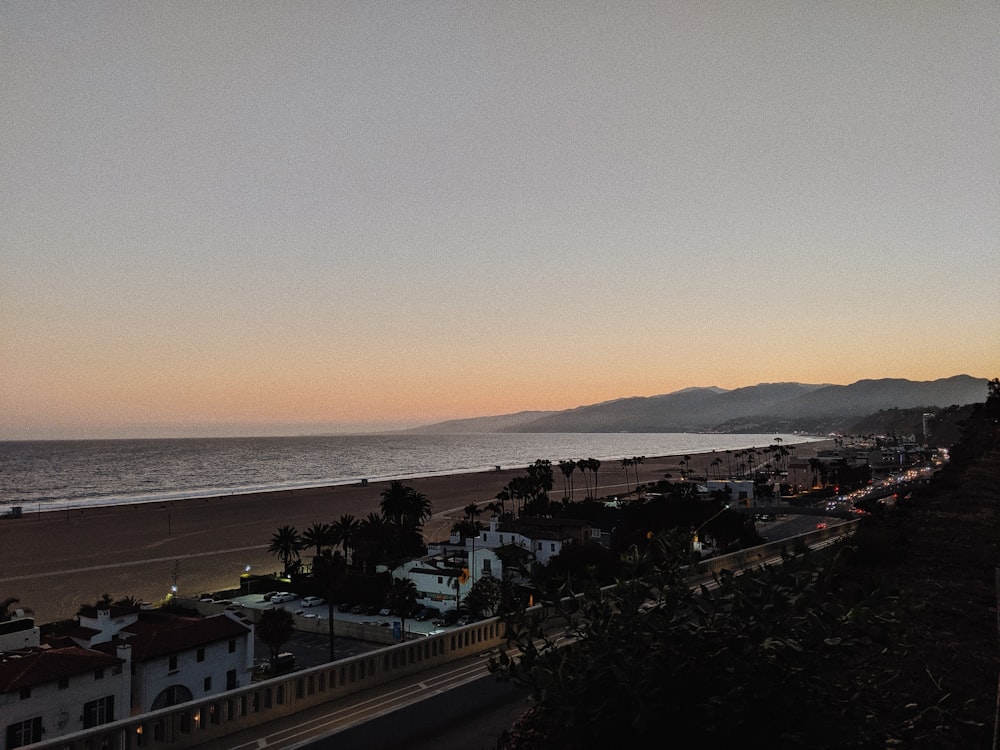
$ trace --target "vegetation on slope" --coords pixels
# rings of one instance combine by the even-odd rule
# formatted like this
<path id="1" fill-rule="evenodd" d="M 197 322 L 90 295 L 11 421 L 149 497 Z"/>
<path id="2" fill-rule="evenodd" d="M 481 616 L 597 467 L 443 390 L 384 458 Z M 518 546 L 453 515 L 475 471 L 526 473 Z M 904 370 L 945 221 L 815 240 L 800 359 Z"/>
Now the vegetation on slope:
<path id="1" fill-rule="evenodd" d="M 1000 431 L 1000 382 L 993 380 L 988 400 L 967 418 L 963 440 L 952 449 L 953 460 L 927 488 L 866 519 L 856 537 L 822 559 L 800 557 L 779 568 L 719 578 L 718 588 L 691 595 L 679 581 L 680 550 L 687 541 L 663 537 L 632 561 L 634 568 L 613 599 L 587 595 L 578 611 L 564 613 L 575 645 L 557 650 L 547 643 L 538 623 L 517 615 L 511 621 L 523 659 L 495 661 L 494 669 L 531 687 L 536 706 L 498 745 L 505 750 L 594 746 L 607 742 L 698 742 L 700 747 L 719 747 L 749 740 L 781 747 L 838 748 L 870 747 L 983 748 L 992 746 L 998 675 L 996 589 Z"/>

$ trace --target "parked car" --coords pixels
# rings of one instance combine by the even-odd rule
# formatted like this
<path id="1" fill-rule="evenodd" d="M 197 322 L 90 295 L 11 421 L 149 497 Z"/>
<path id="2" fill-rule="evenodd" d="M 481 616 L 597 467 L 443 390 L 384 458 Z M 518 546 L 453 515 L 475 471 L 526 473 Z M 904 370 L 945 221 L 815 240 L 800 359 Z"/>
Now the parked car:
<path id="1" fill-rule="evenodd" d="M 413 618 L 418 621 L 423 621 L 431 619 L 437 616 L 440 612 L 436 609 L 431 607 L 423 607 Z"/>
<path id="2" fill-rule="evenodd" d="M 348 602 L 344 602 L 337 606 L 338 612 L 345 613 L 349 613 L 352 609 L 352 604 Z"/>
<path id="3" fill-rule="evenodd" d="M 379 611 L 379 607 L 376 605 L 371 605 L 366 608 L 365 613 L 370 616 L 376 615 Z"/>
<path id="4" fill-rule="evenodd" d="M 262 596 L 263 601 L 271 601 L 273 597 L 279 593 L 278 591 L 271 591 L 266 593 Z"/>
<path id="5" fill-rule="evenodd" d="M 365 606 L 361 604 L 358 604 L 353 606 L 349 611 L 353 614 L 363 614 L 365 610 Z"/>
<path id="6" fill-rule="evenodd" d="M 321 605 L 325 603 L 325 601 L 323 598 L 314 596 L 308 596 L 303 598 L 301 602 L 301 606 L 307 608 Z"/>
<path id="7" fill-rule="evenodd" d="M 383 617 L 391 616 L 392 612 L 389 607 L 382 607 L 384 608 L 380 609 L 378 614 Z"/>
<path id="8" fill-rule="evenodd" d="M 274 665 L 274 671 L 280 673 L 294 669 L 296 661 L 294 653 L 285 652 L 283 653 L 279 653 Z"/>
<path id="9" fill-rule="evenodd" d="M 278 592 L 272 596 L 270 600 L 273 604 L 277 604 L 289 602 L 296 600 L 297 596 L 290 592 Z"/>
<path id="10" fill-rule="evenodd" d="M 460 615 L 456 609 L 448 609 L 443 612 L 440 617 L 433 620 L 433 624 L 438 628 L 449 626 L 455 623 Z"/>

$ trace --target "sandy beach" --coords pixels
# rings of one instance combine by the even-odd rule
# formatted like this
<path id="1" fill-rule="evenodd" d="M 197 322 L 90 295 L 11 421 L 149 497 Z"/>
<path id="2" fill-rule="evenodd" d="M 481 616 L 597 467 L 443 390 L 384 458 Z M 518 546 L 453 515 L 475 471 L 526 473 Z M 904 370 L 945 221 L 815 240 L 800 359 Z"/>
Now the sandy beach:
<path id="1" fill-rule="evenodd" d="M 141 504 L 30 513 L 19 519 L 0 519 L 0 599 L 15 597 L 42 623 L 73 616 L 81 604 L 94 602 L 105 592 L 116 598 L 128 595 L 156 603 L 166 595 L 175 581 L 180 594 L 189 596 L 236 586 L 247 564 L 255 574 L 279 571 L 280 563 L 266 551 L 272 534 L 281 525 L 289 524 L 302 532 L 314 522 L 329 523 L 348 513 L 360 519 L 377 509 L 385 482 L 344 486 L 225 496 Z M 426 495 L 435 513 L 424 528 L 426 539 L 446 539 L 450 528 L 468 503 L 489 503 L 511 478 L 524 472 L 524 468 L 411 479 L 405 482 Z M 638 467 L 639 482 L 656 482 L 669 472 L 678 479 L 681 456 L 646 457 Z M 598 496 L 626 494 L 626 477 L 619 461 L 603 462 L 597 474 Z M 687 468 L 700 475 L 721 452 L 692 455 Z M 807 458 L 829 443 L 797 444 L 795 456 Z M 563 476 L 556 467 L 552 498 L 563 497 Z M 574 472 L 576 500 L 584 497 L 582 476 Z M 629 486 L 635 486 L 634 469 L 629 468 Z"/>

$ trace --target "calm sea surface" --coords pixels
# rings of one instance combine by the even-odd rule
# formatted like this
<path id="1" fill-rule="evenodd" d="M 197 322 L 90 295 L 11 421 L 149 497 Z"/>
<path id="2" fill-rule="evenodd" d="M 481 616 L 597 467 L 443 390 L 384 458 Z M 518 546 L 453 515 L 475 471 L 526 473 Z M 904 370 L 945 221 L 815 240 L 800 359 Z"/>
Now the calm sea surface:
<path id="1" fill-rule="evenodd" d="M 660 433 L 489 434 L 337 435 L 333 436 L 133 440 L 0 442 L 0 506 L 24 506 L 24 512 L 73 507 L 155 501 L 234 493 L 354 483 L 364 478 L 374 480 L 415 477 L 527 466 L 537 459 L 561 460 L 593 457 L 605 461 L 637 456 L 659 456 L 772 445 L 776 436 L 786 444 L 808 442 L 811 438 L 792 435 L 731 435 Z"/>

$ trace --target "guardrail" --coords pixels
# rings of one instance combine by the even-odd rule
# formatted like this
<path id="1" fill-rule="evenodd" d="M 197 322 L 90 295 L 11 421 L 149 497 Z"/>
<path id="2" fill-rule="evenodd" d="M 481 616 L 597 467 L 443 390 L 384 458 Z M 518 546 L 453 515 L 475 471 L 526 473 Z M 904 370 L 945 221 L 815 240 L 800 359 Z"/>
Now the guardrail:
<path id="1" fill-rule="evenodd" d="M 32 745 L 32 750 L 130 750 L 141 747 L 151 750 L 189 748 L 305 710 L 431 667 L 483 652 L 505 642 L 502 625 L 496 617 L 442 633 L 408 641 L 374 652 L 299 671 L 208 697 L 128 718 Z"/>
<path id="2" fill-rule="evenodd" d="M 377 651 L 302 670 L 215 695 L 132 717 L 31 745 L 32 750 L 129 750 L 141 748 L 151 750 L 189 748 L 299 712 L 414 673 L 498 647 L 507 641 L 500 618 L 491 618 L 476 623 L 391 646 Z M 815 544 L 851 533 L 856 525 L 854 521 L 702 561 L 693 568 L 692 575 L 709 575 L 725 569 L 738 570 L 757 565 L 804 544 Z M 535 605 L 542 612 L 544 605 Z"/>

